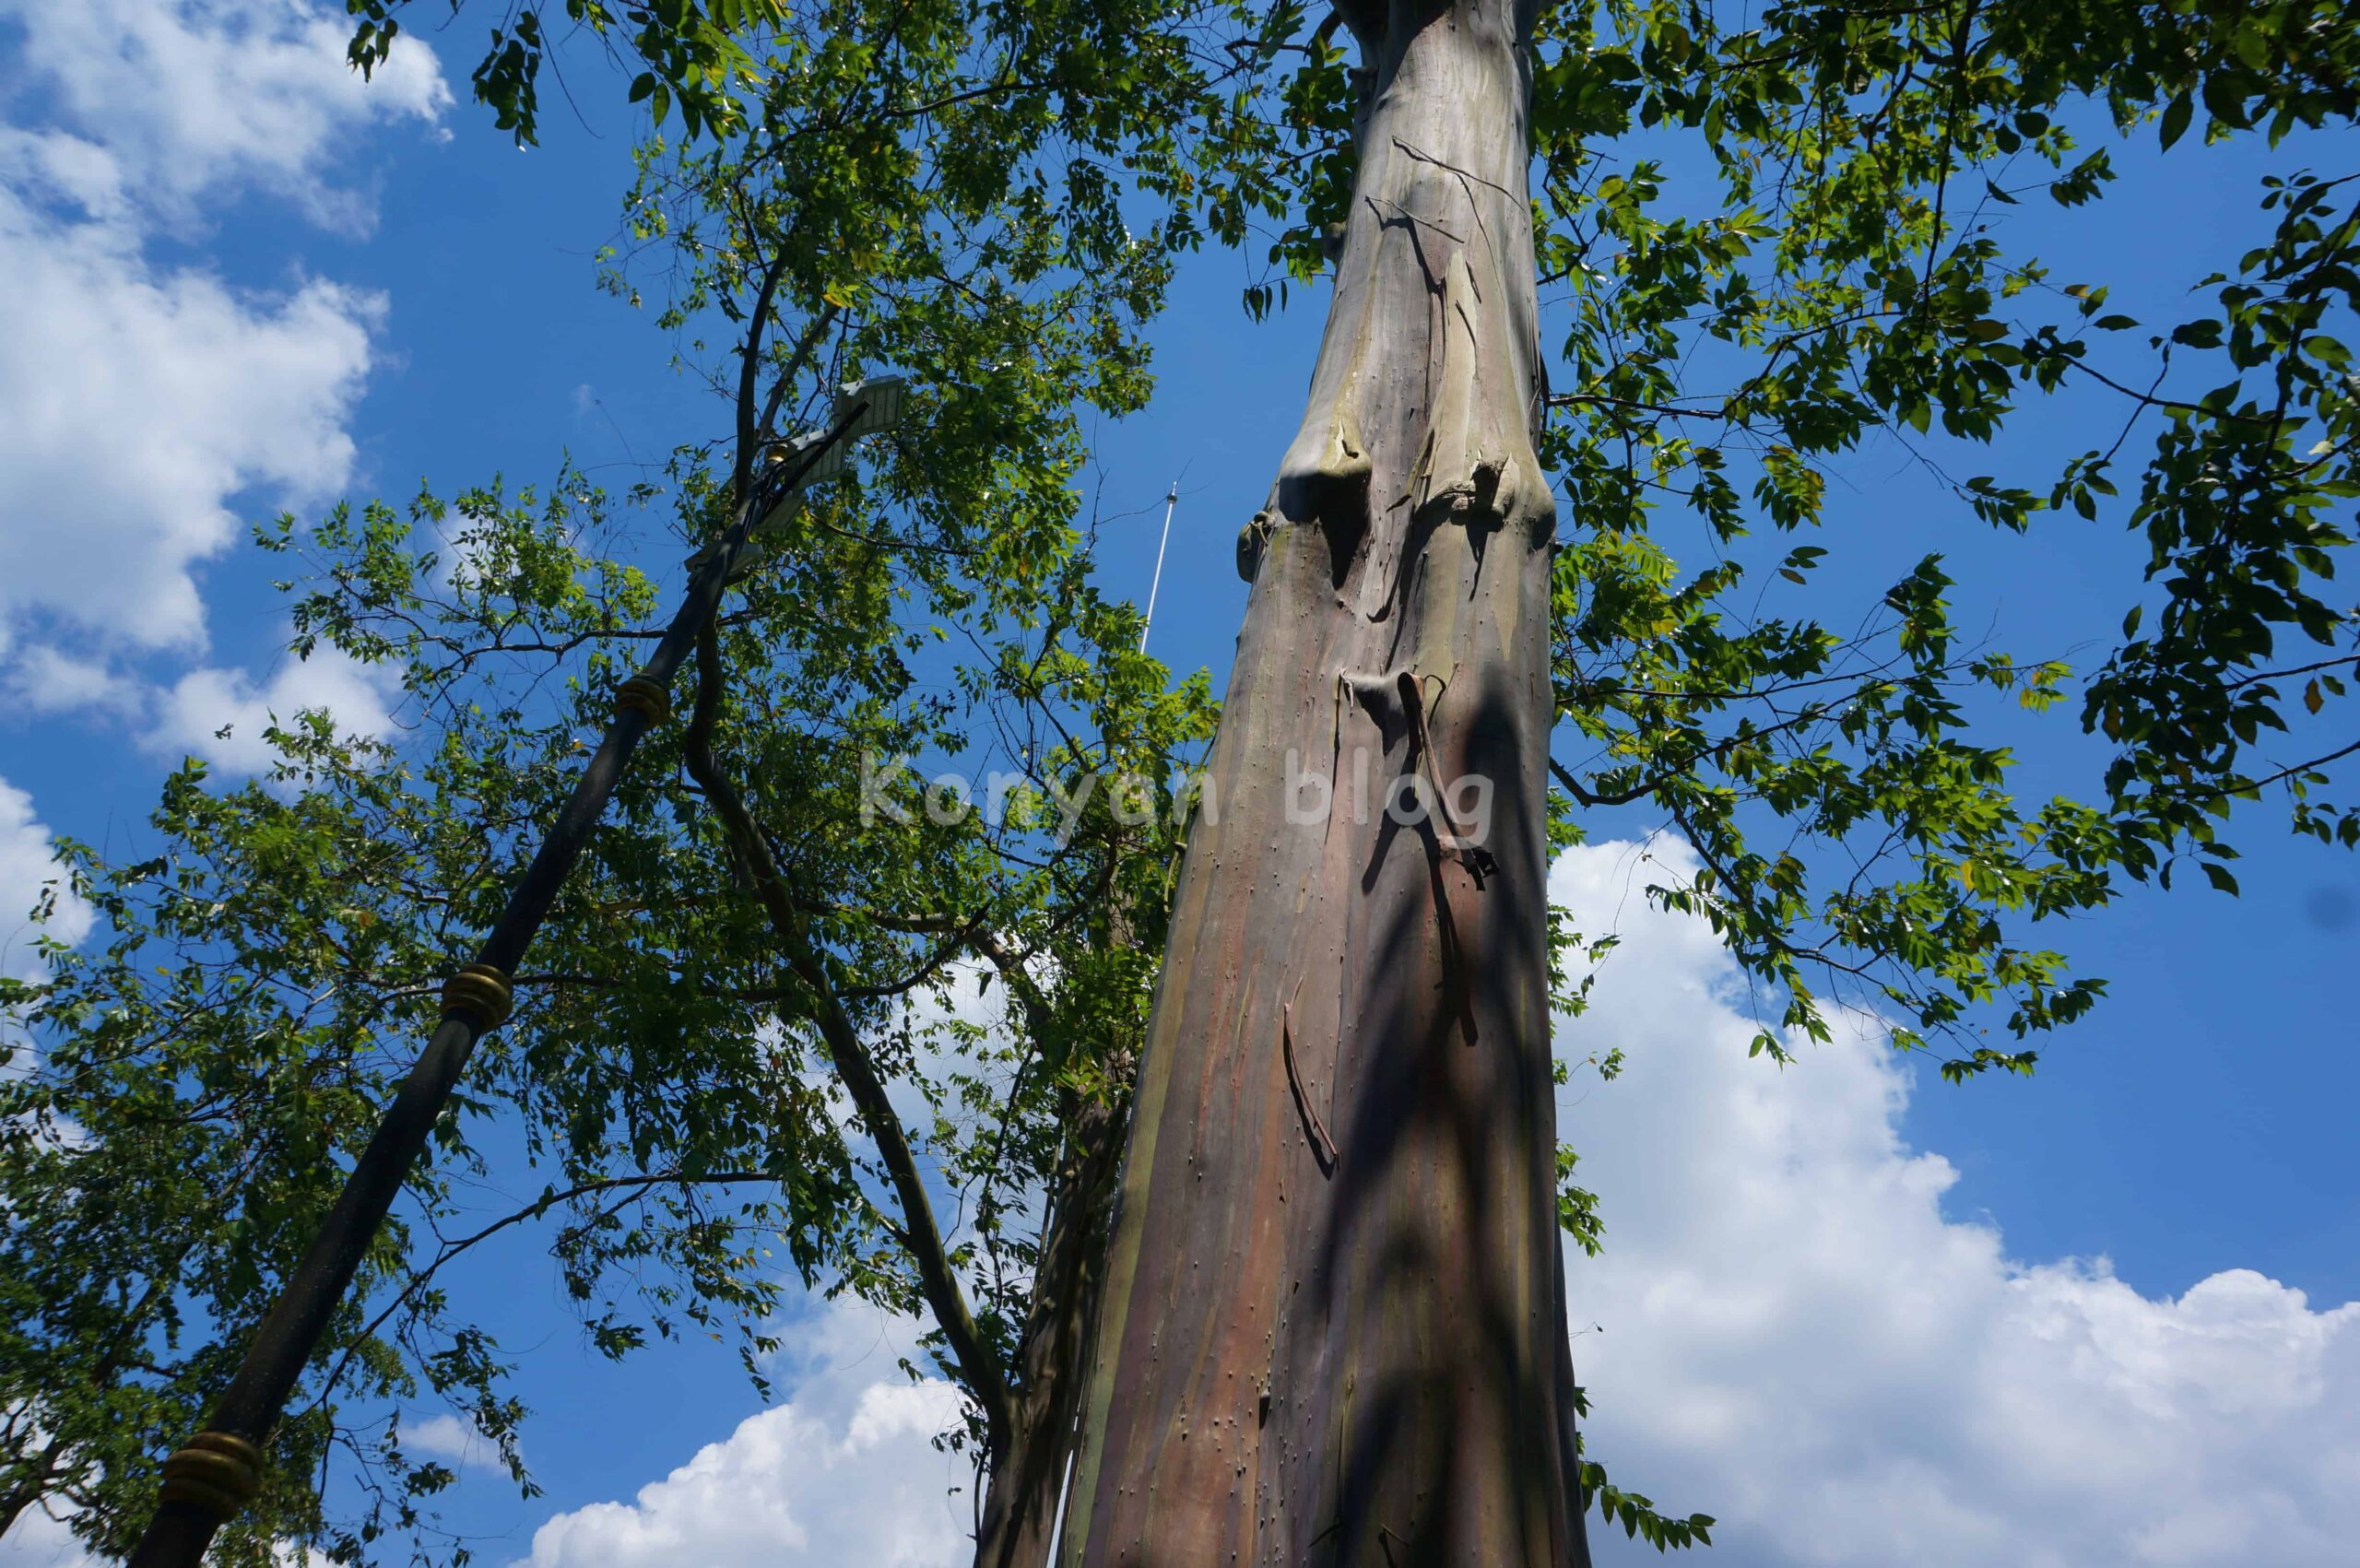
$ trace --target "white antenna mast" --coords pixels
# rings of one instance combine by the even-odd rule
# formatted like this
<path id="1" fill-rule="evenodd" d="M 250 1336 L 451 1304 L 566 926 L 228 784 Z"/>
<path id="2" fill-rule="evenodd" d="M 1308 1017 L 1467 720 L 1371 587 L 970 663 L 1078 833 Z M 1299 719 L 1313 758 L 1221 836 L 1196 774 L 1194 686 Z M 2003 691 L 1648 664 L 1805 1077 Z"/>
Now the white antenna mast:
<path id="1" fill-rule="evenodd" d="M 1143 619 L 1141 639 L 1139 651 L 1144 654 L 1155 605 L 1174 509 L 1176 503 L 1177 483 L 1176 477 L 1167 493 L 1167 504 L 1154 572 L 1151 581 L 1150 596 Z"/>

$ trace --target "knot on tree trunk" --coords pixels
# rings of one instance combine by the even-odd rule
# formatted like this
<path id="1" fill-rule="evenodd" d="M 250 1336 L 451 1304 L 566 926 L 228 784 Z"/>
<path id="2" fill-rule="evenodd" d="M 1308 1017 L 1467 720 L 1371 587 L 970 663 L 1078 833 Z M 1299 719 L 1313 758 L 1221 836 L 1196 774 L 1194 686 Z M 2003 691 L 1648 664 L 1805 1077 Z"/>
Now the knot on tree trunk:
<path id="1" fill-rule="evenodd" d="M 1552 536 L 1556 503 L 1530 441 L 1524 389 L 1511 384 L 1518 358 L 1510 351 L 1504 303 L 1485 299 L 1463 249 L 1451 256 L 1445 274 L 1439 336 L 1440 374 L 1437 394 L 1409 487 L 1414 519 L 1422 524 L 1453 523 L 1473 529 L 1514 528 L 1528 548 L 1537 548 Z"/>

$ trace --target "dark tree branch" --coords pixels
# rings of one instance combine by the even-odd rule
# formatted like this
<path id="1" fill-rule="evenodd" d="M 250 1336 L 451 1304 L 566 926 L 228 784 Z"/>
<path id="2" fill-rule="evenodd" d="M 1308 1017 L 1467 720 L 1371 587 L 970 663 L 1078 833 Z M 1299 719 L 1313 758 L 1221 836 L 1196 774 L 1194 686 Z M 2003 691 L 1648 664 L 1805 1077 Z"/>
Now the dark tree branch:
<path id="1" fill-rule="evenodd" d="M 967 1305 L 905 1132 L 871 1057 L 846 1009 L 764 836 L 711 749 L 723 675 L 718 637 L 709 631 L 698 641 L 696 703 L 683 748 L 684 760 L 751 870 L 754 888 L 794 973 L 810 992 L 819 1030 L 839 1076 L 879 1149 L 902 1209 L 903 1223 L 894 1229 L 918 1271 L 920 1286 L 941 1330 L 956 1373 L 983 1412 L 988 1454 L 1005 1454 L 1016 1432 L 1015 1405 L 1003 1371 Z"/>

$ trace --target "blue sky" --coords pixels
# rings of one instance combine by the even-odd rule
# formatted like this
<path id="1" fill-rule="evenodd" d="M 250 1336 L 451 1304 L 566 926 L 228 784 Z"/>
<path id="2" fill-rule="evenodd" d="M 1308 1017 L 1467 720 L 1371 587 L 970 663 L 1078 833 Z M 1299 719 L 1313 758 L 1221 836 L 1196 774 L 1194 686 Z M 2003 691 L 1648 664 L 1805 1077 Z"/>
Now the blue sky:
<path id="1" fill-rule="evenodd" d="M 2059 938 L 2113 994 L 2094 1017 L 2048 1046 L 2038 1078 L 1949 1088 L 1847 1037 L 1783 1073 L 1728 1049 L 1729 974 L 1681 923 L 1641 914 L 1632 882 L 1653 821 L 1626 810 L 1557 869 L 1568 898 L 1627 925 L 1595 1012 L 1563 1037 L 1570 1055 L 1624 1043 L 1633 1073 L 1566 1102 L 1608 1206 L 1609 1258 L 1574 1266 L 1577 1354 L 1601 1407 L 1596 1443 L 1623 1483 L 1726 1521 L 1720 1563 L 1996 1561 L 2329 1562 L 2359 1483 L 2360 1309 L 2360 1160 L 2351 1141 L 2360 866 L 2254 820 L 2242 836 L 2244 897 L 2140 891 Z M 0 1 L 0 964 L 29 963 L 18 921 L 50 832 L 135 848 L 160 772 L 186 749 L 248 767 L 262 710 L 327 701 L 356 725 L 384 724 L 386 697 L 360 675 L 284 654 L 285 617 L 242 525 L 282 507 L 550 477 L 564 454 L 617 489 L 719 414 L 647 319 L 593 289 L 591 253 L 614 233 L 631 136 L 609 81 L 577 84 L 585 121 L 553 104 L 538 150 L 519 154 L 463 96 L 478 20 L 416 41 L 365 90 L 340 65 L 340 18 L 307 0 L 218 8 L 180 0 Z M 944 1562 L 938 1389 L 903 1387 L 891 1364 L 906 1328 L 820 1302 L 800 1309 L 782 1408 L 766 1415 L 718 1347 L 661 1347 L 617 1368 L 587 1356 L 538 1255 L 524 1247 L 470 1268 L 462 1284 L 521 1357 L 538 1501 L 471 1467 L 449 1511 L 486 1561 L 585 1567 L 667 1561 Z M 1091 485 L 1108 516 L 1098 568 L 1109 589 L 1144 598 L 1165 486 L 1181 488 L 1151 647 L 1177 669 L 1225 672 L 1245 599 L 1232 552 L 1298 416 L 1318 331 L 1316 290 L 1260 326 L 1237 309 L 1252 259 L 1212 252 L 1183 268 L 1149 411 L 1098 430 Z M 2112 518 L 1995 541 L 1897 448 L 1871 446 L 1840 474 L 1826 583 L 1869 597 L 1925 549 L 1947 550 L 1963 583 L 1960 619 L 2043 654 L 2107 636 L 2121 615 L 2127 546 Z M 2259 173 L 2350 152 L 2324 143 L 2122 159 L 2127 177 L 2093 214 L 2012 209 L 2021 241 L 2148 317 L 2248 242 Z M 1966 472 L 2034 473 L 2083 446 L 2112 406 L 2062 398 Z M 2033 788 L 2075 789 L 2094 755 L 2066 713 L 2013 725 Z M 43 1536 L 0 1544 L 0 1565 L 74 1561 Z M 2184 1485 L 2198 1456 L 2213 1468 L 2200 1505 Z"/>

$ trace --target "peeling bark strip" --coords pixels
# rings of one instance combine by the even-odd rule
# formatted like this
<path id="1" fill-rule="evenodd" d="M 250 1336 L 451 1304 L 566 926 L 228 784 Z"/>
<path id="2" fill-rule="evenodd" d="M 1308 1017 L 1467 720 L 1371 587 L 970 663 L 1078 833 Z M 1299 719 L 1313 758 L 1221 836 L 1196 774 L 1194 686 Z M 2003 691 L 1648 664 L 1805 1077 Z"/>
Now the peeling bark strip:
<path id="1" fill-rule="evenodd" d="M 1527 177 L 1529 5 L 1511 0 L 1361 1 L 1341 7 L 1369 68 L 1356 187 L 1308 410 L 1266 508 L 1238 541 L 1254 590 L 1210 769 L 1223 812 L 1193 830 L 1133 1114 L 1061 1560 L 1068 1565 L 1575 1568 L 1585 1564 L 1553 1201 L 1554 1126 L 1546 997 L 1543 800 L 1550 705 L 1547 555 L 1555 508 L 1532 449 L 1537 333 Z M 1388 791 L 1428 778 L 1488 777 L 1496 805 L 1479 862 L 1445 802 L 1410 827 L 1384 810 Z M 1337 773 L 1325 822 L 1289 822 L 1282 759 L 1362 748 L 1383 762 Z M 1336 1132 L 1297 1112 L 1318 1085 Z"/>
<path id="2" fill-rule="evenodd" d="M 1317 1142 L 1316 1146 L 1323 1156 L 1321 1166 L 1323 1174 L 1332 1174 L 1339 1161 L 1339 1153 L 1304 1083 L 1295 1061 L 1292 1040 L 1292 1000 L 1281 1008 L 1281 1045 L 1292 1091 L 1300 1113 Z"/>

